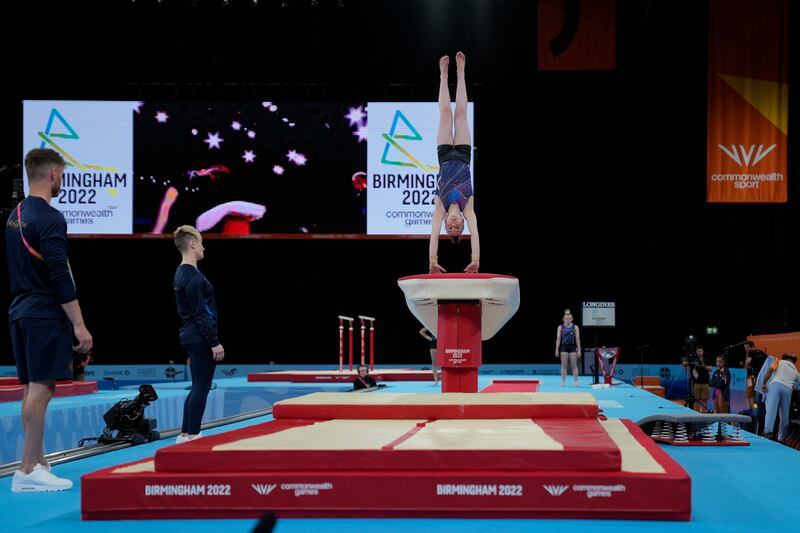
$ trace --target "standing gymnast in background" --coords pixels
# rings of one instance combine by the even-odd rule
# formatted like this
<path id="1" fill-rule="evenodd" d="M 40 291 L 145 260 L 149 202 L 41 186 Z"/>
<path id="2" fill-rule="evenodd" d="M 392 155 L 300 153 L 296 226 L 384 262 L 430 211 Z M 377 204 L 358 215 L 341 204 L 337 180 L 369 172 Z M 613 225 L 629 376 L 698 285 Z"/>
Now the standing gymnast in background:
<path id="1" fill-rule="evenodd" d="M 437 136 L 437 149 L 440 168 L 434 200 L 434 209 L 432 219 L 432 230 L 429 249 L 429 273 L 441 273 L 446 271 L 438 263 L 438 245 L 442 222 L 444 222 L 446 231 L 453 242 L 457 241 L 463 233 L 465 219 L 469 226 L 471 237 L 471 262 L 463 271 L 470 273 L 477 273 L 479 269 L 480 252 L 479 237 L 476 216 L 474 210 L 474 197 L 469 166 L 471 161 L 471 140 L 467 117 L 467 99 L 465 77 L 465 55 L 459 51 L 456 55 L 457 77 L 456 103 L 455 114 L 452 113 L 448 83 L 449 56 L 443 56 L 439 62 L 440 72 L 439 105 L 440 119 Z"/>
<path id="2" fill-rule="evenodd" d="M 713 395 L 714 413 L 729 413 L 730 407 L 730 393 L 731 375 L 727 365 L 727 359 L 722 355 L 716 357 L 717 368 L 710 380 L 710 385 L 714 390 Z"/>
<path id="3" fill-rule="evenodd" d="M 581 346 L 579 330 L 578 326 L 573 323 L 573 317 L 570 309 L 565 309 L 562 320 L 562 324 L 558 326 L 557 331 L 555 350 L 555 357 L 561 359 L 561 387 L 565 386 L 568 362 L 572 367 L 575 387 L 579 386 L 577 361 L 581 350 Z"/>
<path id="4" fill-rule="evenodd" d="M 217 332 L 217 313 L 214 288 L 197 267 L 197 262 L 205 257 L 201 234 L 193 226 L 185 225 L 176 229 L 174 236 L 175 243 L 182 256 L 182 261 L 175 272 L 174 285 L 176 303 L 181 322 L 180 335 L 181 343 L 189 356 L 192 381 L 192 389 L 185 401 L 181 433 L 175 440 L 180 443 L 200 437 L 200 429 L 208 394 L 211 387 L 216 364 L 224 358 L 224 350 L 218 339 Z"/>

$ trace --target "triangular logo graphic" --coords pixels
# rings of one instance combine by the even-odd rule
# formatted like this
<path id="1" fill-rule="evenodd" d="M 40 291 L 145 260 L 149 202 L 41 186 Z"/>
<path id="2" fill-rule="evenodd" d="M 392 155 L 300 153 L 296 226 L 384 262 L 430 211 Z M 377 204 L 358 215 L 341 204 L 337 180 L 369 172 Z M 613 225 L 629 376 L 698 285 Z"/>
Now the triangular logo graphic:
<path id="1" fill-rule="evenodd" d="M 397 142 L 398 139 L 413 141 L 422 141 L 423 139 L 419 132 L 401 111 L 397 110 L 394 117 L 388 134 L 384 133 L 383 138 L 387 141 L 381 158 L 381 163 L 385 164 L 414 167 L 420 168 L 428 172 L 432 172 L 436 167 L 431 167 L 421 162 Z M 406 162 L 388 158 L 391 147 L 395 148 L 407 158 Z M 404 132 L 398 134 L 398 129 Z"/>
<path id="2" fill-rule="evenodd" d="M 719 74 L 724 81 L 785 135 L 788 135 L 788 84 L 779 82 Z"/>
<path id="3" fill-rule="evenodd" d="M 80 138 L 77 133 L 56 108 L 52 108 L 44 133 L 51 138 L 76 139 Z M 56 120 L 69 132 L 67 133 L 53 132 L 54 120 Z M 41 144 L 40 148 L 44 148 L 46 146 L 44 140 Z M 62 129 L 55 126 L 58 130 Z"/>
<path id="4" fill-rule="evenodd" d="M 422 137 L 413 125 L 408 120 L 400 110 L 397 110 L 390 129 L 389 135 L 394 138 L 398 139 L 415 140 L 421 141 Z M 402 134 L 396 133 L 399 119 L 414 135 Z"/>
<path id="5" fill-rule="evenodd" d="M 70 139 L 79 140 L 80 138 L 76 131 L 56 108 L 52 108 L 44 131 L 39 131 L 38 135 L 42 140 L 39 148 L 44 148 L 48 146 L 61 154 L 67 160 L 67 166 L 75 166 L 81 170 L 85 171 L 90 168 L 97 170 L 102 170 L 114 172 L 120 170 L 115 167 L 104 166 L 89 164 L 82 164 L 54 139 Z M 117 192 L 107 189 L 112 196 Z M 63 133 L 64 129 L 66 129 L 67 133 Z"/>

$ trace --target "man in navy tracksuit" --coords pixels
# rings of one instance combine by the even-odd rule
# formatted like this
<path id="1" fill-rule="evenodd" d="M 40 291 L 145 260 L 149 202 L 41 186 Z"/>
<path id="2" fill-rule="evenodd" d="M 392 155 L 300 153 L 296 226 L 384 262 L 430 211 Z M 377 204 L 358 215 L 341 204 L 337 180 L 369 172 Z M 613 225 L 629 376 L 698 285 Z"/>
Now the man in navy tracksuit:
<path id="1" fill-rule="evenodd" d="M 181 343 L 189 356 L 192 381 L 192 390 L 185 400 L 181 435 L 177 437 L 176 442 L 181 443 L 199 437 L 201 424 L 215 369 L 216 363 L 224 358 L 224 350 L 217 337 L 217 312 L 214 288 L 197 267 L 197 262 L 205 257 L 201 234 L 193 226 L 185 225 L 175 229 L 175 243 L 182 256 L 182 261 L 175 272 L 174 285 L 177 309 L 181 320 L 180 337 Z"/>
<path id="2" fill-rule="evenodd" d="M 67 224 L 61 212 L 50 206 L 51 199 L 59 194 L 66 163 L 59 153 L 50 149 L 33 149 L 26 155 L 25 164 L 30 193 L 10 215 L 6 225 L 6 248 L 11 299 L 8 313 L 11 342 L 20 382 L 25 388 L 22 409 L 22 417 L 25 439 L 21 463 L 12 480 L 12 492 L 41 492 L 71 489 L 72 481 L 54 476 L 43 454 L 43 434 L 46 409 L 54 392 L 56 379 L 72 379 L 73 334 L 78 342 L 75 350 L 84 354 L 92 348 L 93 339 L 84 323 L 67 257 Z"/>

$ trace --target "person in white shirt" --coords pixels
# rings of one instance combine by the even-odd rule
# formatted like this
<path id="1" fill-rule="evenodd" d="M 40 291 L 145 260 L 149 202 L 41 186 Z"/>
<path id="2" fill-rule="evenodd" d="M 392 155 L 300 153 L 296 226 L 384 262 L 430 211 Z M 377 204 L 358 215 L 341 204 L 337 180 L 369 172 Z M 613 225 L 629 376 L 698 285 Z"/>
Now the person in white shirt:
<path id="1" fill-rule="evenodd" d="M 771 431 L 774 426 L 776 416 L 780 411 L 780 423 L 777 437 L 780 442 L 785 436 L 788 425 L 788 421 L 793 385 L 800 384 L 800 375 L 795 364 L 797 360 L 795 355 L 784 354 L 780 361 L 776 361 L 767 369 L 761 391 L 767 393 L 766 404 L 766 416 L 765 427 L 767 431 L 764 436 L 768 438 L 775 437 Z"/>
<path id="2" fill-rule="evenodd" d="M 765 433 L 765 424 L 766 408 L 765 404 L 766 398 L 766 394 L 761 392 L 765 382 L 764 378 L 767 372 L 773 363 L 777 361 L 775 356 L 767 355 L 757 375 L 753 377 L 753 392 L 750 397 L 755 396 L 757 409 L 756 416 L 757 428 L 757 434 L 762 435 Z M 753 406 L 752 400 L 748 400 L 748 408 Z"/>

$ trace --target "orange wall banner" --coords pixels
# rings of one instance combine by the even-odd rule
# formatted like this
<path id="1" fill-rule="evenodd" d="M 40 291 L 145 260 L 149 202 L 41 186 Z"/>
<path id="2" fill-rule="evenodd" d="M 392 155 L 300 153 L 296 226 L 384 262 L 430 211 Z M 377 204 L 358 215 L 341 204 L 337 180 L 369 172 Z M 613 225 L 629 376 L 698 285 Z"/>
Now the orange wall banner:
<path id="1" fill-rule="evenodd" d="M 800 332 L 791 332 L 791 333 L 760 335 L 752 335 L 747 337 L 747 339 L 753 341 L 756 347 L 768 354 L 780 358 L 783 353 L 794 354 L 800 357 Z M 800 360 L 797 367 L 800 368 Z"/>
<path id="2" fill-rule="evenodd" d="M 543 71 L 564 70 L 612 70 L 616 68 L 616 0 L 538 0 L 538 68 Z"/>
<path id="3" fill-rule="evenodd" d="M 707 163 L 707 202 L 787 202 L 788 156 L 788 0 L 710 0 Z"/>

